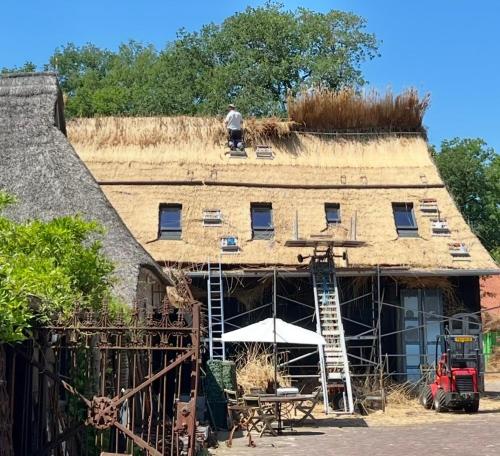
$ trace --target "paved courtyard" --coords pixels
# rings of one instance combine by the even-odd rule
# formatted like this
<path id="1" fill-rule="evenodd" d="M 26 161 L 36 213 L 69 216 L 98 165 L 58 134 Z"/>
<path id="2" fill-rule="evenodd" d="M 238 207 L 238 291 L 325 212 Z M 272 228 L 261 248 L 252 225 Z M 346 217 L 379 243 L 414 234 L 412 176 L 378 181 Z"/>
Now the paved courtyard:
<path id="1" fill-rule="evenodd" d="M 492 392 L 485 396 L 480 412 L 475 415 L 460 413 L 437 414 L 437 412 L 414 408 L 404 411 L 389 411 L 387 415 L 370 416 L 365 419 L 361 417 L 324 419 L 319 421 L 319 427 L 301 427 L 295 432 L 286 432 L 280 437 L 265 436 L 261 438 L 255 435 L 256 448 L 250 448 L 246 446 L 247 441 L 241 433 L 234 439 L 232 448 L 227 448 L 223 440 L 215 453 L 219 456 L 281 456 L 324 455 L 347 456 L 385 456 L 389 454 L 399 454 L 406 456 L 454 455 L 461 456 L 500 456 L 500 393 Z M 500 392 L 500 384 L 495 384 L 495 390 Z"/>

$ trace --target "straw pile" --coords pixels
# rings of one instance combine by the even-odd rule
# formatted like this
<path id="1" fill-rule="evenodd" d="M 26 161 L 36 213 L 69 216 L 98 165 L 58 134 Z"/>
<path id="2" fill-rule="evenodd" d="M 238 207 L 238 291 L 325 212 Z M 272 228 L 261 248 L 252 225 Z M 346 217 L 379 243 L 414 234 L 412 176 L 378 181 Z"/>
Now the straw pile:
<path id="1" fill-rule="evenodd" d="M 274 373 L 273 356 L 270 350 L 259 344 L 245 344 L 244 349 L 238 356 L 235 361 L 236 367 L 237 382 L 247 393 L 252 388 L 259 388 L 266 390 L 270 384 L 274 383 Z M 289 378 L 285 376 L 285 371 L 278 369 L 278 374 L 277 379 L 279 386 L 284 387 L 290 386 Z"/>
<path id="2" fill-rule="evenodd" d="M 387 404 L 398 406 L 415 407 L 419 405 L 417 399 L 419 392 L 419 388 L 416 384 L 411 382 L 397 383 L 388 381 L 385 387 Z"/>
<path id="3" fill-rule="evenodd" d="M 430 102 L 429 93 L 421 98 L 415 89 L 409 89 L 396 96 L 390 91 L 382 95 L 375 91 L 363 94 L 351 89 L 334 92 L 322 89 L 303 93 L 295 98 L 288 98 L 288 110 L 289 118 L 307 130 L 314 131 L 360 131 L 403 132 L 425 132 L 423 125 L 423 117 Z"/>

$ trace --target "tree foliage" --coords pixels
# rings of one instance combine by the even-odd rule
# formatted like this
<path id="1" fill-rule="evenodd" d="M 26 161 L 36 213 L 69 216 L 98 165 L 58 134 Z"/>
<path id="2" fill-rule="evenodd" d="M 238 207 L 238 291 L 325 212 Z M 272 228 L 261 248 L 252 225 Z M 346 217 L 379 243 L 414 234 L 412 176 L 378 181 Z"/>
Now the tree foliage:
<path id="1" fill-rule="evenodd" d="M 442 141 L 439 151 L 434 153 L 436 163 L 445 182 L 465 218 L 486 247 L 498 262 L 500 259 L 500 156 L 481 139 L 456 139 Z"/>
<path id="2" fill-rule="evenodd" d="M 22 340 L 26 335 L 26 330 L 34 323 L 46 323 L 56 315 L 71 316 L 78 301 L 83 308 L 98 309 L 104 298 L 110 296 L 111 274 L 113 270 L 113 264 L 102 255 L 100 240 L 93 239 L 103 230 L 96 223 L 86 221 L 79 217 L 60 217 L 47 222 L 36 220 L 20 223 L 0 215 L 0 342 Z M 0 209 L 14 203 L 13 198 L 0 191 Z"/>
<path id="3" fill-rule="evenodd" d="M 177 38 L 160 51 L 149 45 L 143 45 L 133 41 L 121 45 L 116 53 L 90 44 L 79 47 L 71 43 L 56 50 L 46 69 L 58 71 L 63 89 L 68 96 L 66 111 L 68 116 L 133 115 L 220 114 L 229 102 L 237 103 L 242 113 L 256 115 L 284 114 L 287 93 L 295 94 L 301 89 L 318 86 L 336 90 L 346 86 L 357 87 L 365 83 L 360 68 L 362 62 L 377 56 L 377 41 L 374 35 L 366 32 L 364 19 L 351 13 L 336 11 L 320 13 L 303 8 L 288 12 L 280 3 L 268 2 L 263 6 L 246 10 L 229 17 L 220 24 L 208 24 L 196 32 L 179 31 Z"/>
<path id="4" fill-rule="evenodd" d="M 23 65 L 19 67 L 15 66 L 10 68 L 4 67 L 0 70 L 0 74 L 13 73 L 31 73 L 36 71 L 36 66 L 33 62 L 29 61 L 28 61 L 23 64 Z"/>

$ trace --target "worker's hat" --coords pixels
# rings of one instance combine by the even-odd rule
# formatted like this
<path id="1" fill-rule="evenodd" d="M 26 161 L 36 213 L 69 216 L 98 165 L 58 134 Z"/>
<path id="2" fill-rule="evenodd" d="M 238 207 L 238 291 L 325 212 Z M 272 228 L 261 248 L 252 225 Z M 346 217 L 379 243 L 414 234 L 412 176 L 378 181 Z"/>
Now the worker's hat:
<path id="1" fill-rule="evenodd" d="M 228 105 L 228 109 L 229 108 L 235 109 L 235 105 L 231 103 L 231 104 Z"/>

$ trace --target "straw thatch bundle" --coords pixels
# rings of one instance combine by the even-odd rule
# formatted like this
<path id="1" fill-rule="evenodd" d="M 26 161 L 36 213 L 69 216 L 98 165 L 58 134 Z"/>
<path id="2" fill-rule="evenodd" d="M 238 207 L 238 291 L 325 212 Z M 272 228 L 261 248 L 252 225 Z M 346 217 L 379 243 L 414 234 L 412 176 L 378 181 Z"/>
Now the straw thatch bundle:
<path id="1" fill-rule="evenodd" d="M 141 148 L 153 147 L 162 144 L 180 144 L 197 140 L 207 144 L 219 144 L 226 141 L 227 135 L 221 118 L 177 116 L 179 117 L 108 117 L 85 119 L 79 118 L 71 120 L 69 124 L 68 134 L 71 142 L 86 145 L 91 145 L 98 149 L 105 147 L 134 146 Z M 245 141 L 250 145 L 255 145 L 267 139 L 281 139 L 291 134 L 294 123 L 275 118 L 261 119 L 250 118 L 244 120 Z"/>
<path id="2" fill-rule="evenodd" d="M 303 93 L 295 98 L 288 98 L 288 113 L 291 120 L 299 124 L 305 129 L 311 131 L 359 131 L 402 132 L 424 132 L 423 117 L 429 104 L 429 94 L 421 98 L 416 90 L 409 89 L 396 96 L 390 91 L 382 95 L 375 91 L 367 93 L 360 93 L 350 89 L 334 92 L 327 90 L 322 89 Z"/>
<path id="3" fill-rule="evenodd" d="M 260 388 L 265 390 L 269 384 L 274 383 L 274 373 L 273 354 L 261 344 L 245 344 L 244 349 L 238 356 L 235 361 L 236 367 L 237 382 L 247 393 L 252 388 Z M 277 380 L 279 385 L 283 387 L 290 386 L 289 378 L 285 377 L 285 373 L 282 369 L 278 369 Z"/>
<path id="4" fill-rule="evenodd" d="M 252 146 L 270 140 L 279 140 L 289 137 L 294 131 L 303 130 L 311 131 L 360 132 L 425 132 L 422 123 L 425 112 L 429 104 L 429 95 L 420 98 L 416 90 L 410 89 L 396 96 L 389 91 L 381 95 L 374 91 L 367 94 L 360 94 L 353 90 L 345 90 L 338 92 L 324 90 L 302 93 L 297 97 L 288 99 L 288 120 L 276 118 L 245 118 L 244 122 L 245 142 Z M 75 144 L 90 145 L 98 149 L 106 147 L 135 146 L 142 149 L 163 144 L 180 144 L 197 140 L 207 144 L 219 144 L 225 142 L 227 137 L 222 118 L 178 116 L 174 117 L 100 117 L 88 119 L 73 119 L 68 124 L 68 132 L 70 141 Z"/>

